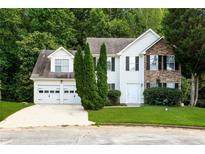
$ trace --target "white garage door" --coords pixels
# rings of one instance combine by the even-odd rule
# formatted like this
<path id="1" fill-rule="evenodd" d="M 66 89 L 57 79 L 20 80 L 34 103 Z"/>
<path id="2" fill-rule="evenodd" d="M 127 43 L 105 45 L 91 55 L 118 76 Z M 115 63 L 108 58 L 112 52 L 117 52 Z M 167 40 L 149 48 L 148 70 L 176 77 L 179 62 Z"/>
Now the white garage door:
<path id="1" fill-rule="evenodd" d="M 56 85 L 39 85 L 38 87 L 38 91 L 37 98 L 39 103 L 57 104 L 60 103 L 60 86 Z"/>
<path id="2" fill-rule="evenodd" d="M 76 88 L 76 86 L 72 85 L 64 85 L 63 91 L 64 95 L 63 93 L 63 100 L 64 98 L 63 102 L 69 104 L 80 104 L 80 98 L 77 93 Z"/>
<path id="3" fill-rule="evenodd" d="M 134 104 L 138 103 L 142 103 L 140 102 L 141 100 L 140 101 L 141 95 L 141 88 L 140 84 L 136 84 L 135 83 L 131 84 L 127 84 L 127 90 L 126 97 L 127 101 L 125 102 L 130 103 L 136 103 Z"/>

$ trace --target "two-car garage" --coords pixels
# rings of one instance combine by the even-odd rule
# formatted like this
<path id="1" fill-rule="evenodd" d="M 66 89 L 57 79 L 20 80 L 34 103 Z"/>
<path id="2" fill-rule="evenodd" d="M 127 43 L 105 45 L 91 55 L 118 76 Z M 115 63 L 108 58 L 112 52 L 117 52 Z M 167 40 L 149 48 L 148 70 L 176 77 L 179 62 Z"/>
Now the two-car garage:
<path id="1" fill-rule="evenodd" d="M 41 84 L 40 82 L 36 82 L 36 83 L 34 86 L 34 99 L 35 103 L 40 104 L 80 104 L 80 98 L 77 93 L 76 88 L 76 87 L 73 83 L 72 85 L 67 83 L 68 84 L 64 84 L 62 83 L 56 84 L 57 81 L 53 81 L 53 84 Z"/>

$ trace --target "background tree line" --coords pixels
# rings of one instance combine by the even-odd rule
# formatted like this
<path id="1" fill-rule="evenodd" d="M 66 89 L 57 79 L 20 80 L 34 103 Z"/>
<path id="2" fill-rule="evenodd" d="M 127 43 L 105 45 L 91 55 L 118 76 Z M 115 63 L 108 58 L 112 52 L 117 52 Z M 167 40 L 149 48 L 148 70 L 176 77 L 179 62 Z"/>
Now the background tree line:
<path id="1" fill-rule="evenodd" d="M 0 9 L 0 76 L 2 96 L 4 100 L 27 101 L 32 101 L 33 95 L 33 85 L 29 78 L 38 55 L 42 49 L 55 49 L 61 46 L 63 46 L 68 49 L 76 49 L 78 44 L 84 48 L 86 37 L 133 37 L 135 38 L 148 29 L 151 28 L 158 33 L 164 34 L 168 41 L 177 47 L 176 49 L 177 60 L 182 63 L 183 76 L 190 78 L 192 74 L 196 75 L 192 82 L 197 84 L 199 79 L 204 73 L 204 51 L 204 13 L 204 9 L 119 9 Z M 197 86 L 193 90 L 196 95 Z M 197 101 L 195 95 L 193 101 Z M 187 63 L 187 58 L 191 61 Z"/>
<path id="2" fill-rule="evenodd" d="M 0 75 L 2 96 L 4 100 L 27 101 L 32 101 L 33 95 L 33 88 L 32 81 L 29 80 L 31 73 L 39 52 L 43 49 L 55 49 L 60 46 L 63 46 L 68 49 L 75 48 L 79 45 L 83 45 L 85 43 L 86 37 L 136 37 L 148 28 L 152 28 L 158 32 L 161 32 L 161 23 L 165 9 L 0 9 Z"/>

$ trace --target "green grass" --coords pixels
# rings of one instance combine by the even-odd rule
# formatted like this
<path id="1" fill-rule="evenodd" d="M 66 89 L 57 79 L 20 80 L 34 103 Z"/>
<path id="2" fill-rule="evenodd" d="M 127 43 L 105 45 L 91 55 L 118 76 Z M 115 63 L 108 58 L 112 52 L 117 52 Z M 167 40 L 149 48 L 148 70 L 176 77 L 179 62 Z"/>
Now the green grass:
<path id="1" fill-rule="evenodd" d="M 141 107 L 135 107 L 107 108 L 97 111 L 89 111 L 89 120 L 96 122 L 96 124 L 121 124 L 119 123 L 126 124 L 124 123 L 131 124 L 150 124 L 173 125 L 194 126 L 204 126 L 205 128 L 205 109 L 201 108 L 193 107 L 168 107 L 168 111 L 164 111 L 166 107 L 152 106 L 145 106 Z"/>
<path id="2" fill-rule="evenodd" d="M 13 102 L 0 102 L 0 121 L 4 120 L 5 118 L 12 114 L 21 109 L 32 105 L 33 104 L 28 104 Z"/>

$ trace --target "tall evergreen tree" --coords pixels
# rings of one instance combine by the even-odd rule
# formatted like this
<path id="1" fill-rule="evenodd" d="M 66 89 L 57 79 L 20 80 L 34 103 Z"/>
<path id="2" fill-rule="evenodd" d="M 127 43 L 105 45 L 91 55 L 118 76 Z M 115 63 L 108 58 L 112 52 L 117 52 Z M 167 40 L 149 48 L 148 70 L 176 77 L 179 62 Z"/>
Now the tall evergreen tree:
<path id="1" fill-rule="evenodd" d="M 97 84 L 96 81 L 96 77 L 95 73 L 94 66 L 93 58 L 90 52 L 89 44 L 86 45 L 84 60 L 85 71 L 84 76 L 85 79 L 84 80 L 85 84 L 84 87 L 85 88 L 84 95 L 82 99 L 82 104 L 85 109 L 97 110 L 103 107 L 103 104 L 100 103 L 100 98 L 98 92 Z"/>
<path id="2" fill-rule="evenodd" d="M 107 78 L 107 57 L 106 46 L 103 42 L 102 46 L 101 44 L 100 55 L 97 66 L 97 83 L 99 95 L 101 98 L 101 103 L 104 104 L 107 100 L 108 89 Z"/>
<path id="3" fill-rule="evenodd" d="M 82 50 L 79 46 L 76 55 L 75 53 L 74 64 L 74 69 L 76 84 L 77 91 L 78 95 L 82 98 L 81 99 L 83 98 L 84 90 L 84 61 L 83 57 Z"/>
<path id="4" fill-rule="evenodd" d="M 178 61 L 182 64 L 182 73 L 186 76 L 190 77 L 191 75 L 192 81 L 191 100 L 190 102 L 193 107 L 196 104 L 198 97 L 199 78 L 200 74 L 204 73 L 205 71 L 205 9 L 170 9 L 167 15 L 165 16 L 164 21 L 164 33 L 166 37 L 166 39 L 174 45 L 176 46 L 175 51 L 176 57 Z"/>

